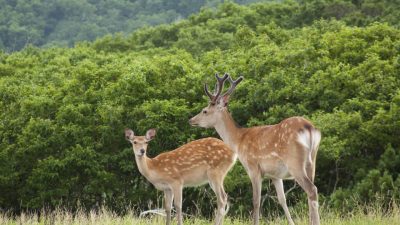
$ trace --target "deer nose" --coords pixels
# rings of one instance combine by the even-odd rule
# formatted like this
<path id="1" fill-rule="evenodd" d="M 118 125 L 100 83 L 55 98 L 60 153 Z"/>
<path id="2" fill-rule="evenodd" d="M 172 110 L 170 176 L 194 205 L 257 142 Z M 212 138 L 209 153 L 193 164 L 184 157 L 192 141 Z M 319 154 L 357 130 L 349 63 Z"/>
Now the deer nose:
<path id="1" fill-rule="evenodd" d="M 140 149 L 140 153 L 143 154 L 145 153 L 145 150 L 144 149 Z"/>
<path id="2" fill-rule="evenodd" d="M 190 125 L 194 125 L 195 123 L 195 122 L 193 118 L 191 118 L 190 120 L 189 118 L 189 123 Z"/>

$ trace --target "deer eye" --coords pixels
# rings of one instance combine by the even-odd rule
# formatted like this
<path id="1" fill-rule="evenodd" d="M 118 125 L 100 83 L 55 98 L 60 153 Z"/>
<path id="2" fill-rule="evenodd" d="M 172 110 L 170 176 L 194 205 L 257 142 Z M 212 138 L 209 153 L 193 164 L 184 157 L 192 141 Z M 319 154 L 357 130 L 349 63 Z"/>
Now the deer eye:
<path id="1" fill-rule="evenodd" d="M 133 144 L 137 144 L 137 141 L 133 141 Z"/>
<path id="2" fill-rule="evenodd" d="M 207 114 L 207 110 L 203 110 L 203 113 L 206 114 Z"/>

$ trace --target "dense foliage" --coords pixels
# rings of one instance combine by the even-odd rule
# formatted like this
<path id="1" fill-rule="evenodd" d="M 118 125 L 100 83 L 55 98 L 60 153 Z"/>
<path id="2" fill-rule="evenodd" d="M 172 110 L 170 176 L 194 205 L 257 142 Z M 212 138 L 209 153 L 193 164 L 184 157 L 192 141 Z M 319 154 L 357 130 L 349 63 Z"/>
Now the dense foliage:
<path id="1" fill-rule="evenodd" d="M 87 40 L 91 41 L 110 33 L 112 34 L 120 32 L 124 34 L 128 34 L 137 29 L 145 26 L 179 21 L 193 13 L 198 12 L 202 7 L 213 8 L 224 0 L 93 0 L 34 0 L 0 0 L 0 48 L 8 52 L 19 50 L 31 43 L 36 46 L 71 46 L 78 41 Z M 244 4 L 255 2 L 271 2 L 271 4 L 255 6 L 255 15 L 249 14 L 245 18 L 251 27 L 260 24 L 255 20 L 273 21 L 282 26 L 290 28 L 311 24 L 314 20 L 335 18 L 343 20 L 349 25 L 364 26 L 374 21 L 385 22 L 399 27 L 400 9 L 400 0 L 288 0 L 284 1 L 268 0 L 230 0 L 234 2 Z"/>
<path id="2" fill-rule="evenodd" d="M 271 11 L 279 14 L 281 5 L 257 4 L 247 7 L 226 2 L 216 11 L 206 10 L 179 23 L 138 30 L 127 38 L 107 36 L 92 43 L 82 43 L 73 48 L 57 48 L 41 49 L 32 47 L 10 54 L 0 53 L 0 191 L 0 208 L 17 210 L 59 206 L 91 208 L 104 205 L 121 213 L 129 205 L 145 209 L 161 202 L 162 197 L 138 172 L 130 145 L 124 140 L 123 129 L 128 126 L 141 135 L 149 128 L 157 128 L 158 134 L 148 153 L 153 156 L 195 139 L 216 134 L 212 129 L 191 128 L 187 120 L 207 104 L 202 89 L 203 82 L 214 82 L 214 72 L 230 72 L 234 78 L 242 74 L 245 78 L 231 99 L 230 108 L 236 121 L 243 126 L 276 123 L 287 117 L 298 115 L 307 116 L 323 133 L 317 163 L 316 183 L 319 188 L 322 203 L 345 210 L 360 202 L 367 202 L 380 198 L 387 202 L 392 199 L 400 199 L 400 29 L 387 24 L 374 23 L 365 27 L 350 27 L 343 22 L 320 20 L 301 28 L 291 28 L 274 20 Z M 247 215 L 251 208 L 251 184 L 239 162 L 224 182 L 231 201 L 231 213 Z M 215 198 L 207 187 L 185 190 L 184 206 L 187 212 L 198 210 L 206 214 L 212 214 L 209 199 Z M 305 204 L 305 196 L 297 187 L 289 196 L 289 206 Z M 266 196 L 263 200 L 263 209 L 269 212 L 281 209 L 272 198 Z M 274 194 L 269 185 L 264 185 L 263 193 Z M 288 188 L 292 185 L 291 181 L 286 183 Z"/>
<path id="3" fill-rule="evenodd" d="M 37 0 L 33 1 L 29 0 L 0 0 L 0 48 L 9 52 L 19 50 L 29 44 L 37 46 L 71 46 L 77 41 L 92 40 L 110 33 L 115 33 L 120 32 L 128 34 L 140 27 L 165 23 L 170 23 L 181 20 L 191 14 L 199 11 L 201 7 L 215 7 L 222 0 Z M 253 2 L 256 0 L 235 0 L 234 2 L 245 4 Z"/>

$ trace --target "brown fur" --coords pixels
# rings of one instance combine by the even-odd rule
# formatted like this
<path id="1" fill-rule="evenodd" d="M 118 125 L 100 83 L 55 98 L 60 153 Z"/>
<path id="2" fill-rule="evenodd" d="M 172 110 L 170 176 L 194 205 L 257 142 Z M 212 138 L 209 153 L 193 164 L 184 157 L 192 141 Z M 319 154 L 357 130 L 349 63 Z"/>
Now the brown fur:
<path id="1" fill-rule="evenodd" d="M 290 224 L 294 224 L 287 207 L 283 188 L 282 179 L 295 179 L 308 195 L 310 212 L 310 223 L 317 225 L 319 224 L 317 189 L 313 183 L 315 174 L 316 156 L 318 148 L 320 133 L 309 121 L 301 117 L 293 117 L 286 119 L 275 125 L 258 126 L 249 128 L 241 128 L 237 127 L 233 119 L 225 106 L 224 99 L 221 99 L 219 105 L 210 105 L 202 110 L 201 112 L 190 120 L 190 124 L 205 127 L 214 127 L 221 137 L 238 156 L 251 179 L 253 188 L 254 224 L 258 225 L 262 177 L 267 177 L 271 178 L 278 194 L 278 199 L 284 210 Z"/>
<path id="2" fill-rule="evenodd" d="M 140 172 L 159 190 L 164 191 L 165 197 L 165 206 L 167 214 L 166 225 L 171 224 L 171 212 L 172 202 L 174 202 L 177 213 L 178 225 L 183 224 L 182 215 L 182 189 L 186 186 L 197 186 L 209 182 L 217 197 L 217 202 L 218 208 L 216 212 L 215 224 L 220 225 L 223 221 L 223 217 L 226 213 L 227 197 L 223 187 L 223 180 L 234 163 L 237 155 L 221 140 L 214 138 L 206 138 L 190 142 L 174 150 L 163 153 L 151 159 L 146 156 L 146 152 L 148 143 L 155 135 L 155 130 L 148 130 L 153 135 L 139 136 L 134 136 L 133 131 L 127 129 L 125 132 L 127 139 L 132 143 L 136 162 Z"/>

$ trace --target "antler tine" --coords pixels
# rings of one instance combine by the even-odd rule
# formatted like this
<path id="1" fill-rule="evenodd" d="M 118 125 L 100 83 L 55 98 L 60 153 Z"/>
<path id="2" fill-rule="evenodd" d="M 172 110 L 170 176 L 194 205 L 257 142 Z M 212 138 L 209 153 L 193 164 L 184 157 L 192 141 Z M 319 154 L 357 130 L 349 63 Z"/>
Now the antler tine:
<path id="1" fill-rule="evenodd" d="M 219 82 L 215 83 L 214 87 L 214 91 L 213 94 L 215 95 L 217 93 L 218 89 L 218 83 Z"/>
<path id="2" fill-rule="evenodd" d="M 211 100 L 212 100 L 214 96 L 208 91 L 208 86 L 205 82 L 204 86 L 204 90 L 206 94 L 210 99 Z"/>
<path id="3" fill-rule="evenodd" d="M 234 82 L 230 76 L 229 76 L 228 80 L 230 84 L 230 87 L 226 93 L 222 95 L 224 96 L 232 94 L 232 93 L 237 85 L 244 79 L 243 76 L 241 76 L 237 79 Z"/>
<path id="4" fill-rule="evenodd" d="M 218 81 L 219 82 L 224 81 L 230 76 L 228 75 L 230 74 L 226 73 L 221 77 L 220 78 L 217 72 L 215 75 L 215 76 Z"/>
<path id="5" fill-rule="evenodd" d="M 226 72 L 224 75 L 225 76 L 220 77 L 219 78 L 218 73 L 216 73 L 215 76 L 217 80 L 217 85 L 218 83 L 216 94 L 214 95 L 214 99 L 211 101 L 215 103 L 216 99 L 217 100 L 221 93 L 224 85 L 224 83 L 229 76 Z"/>
<path id="6" fill-rule="evenodd" d="M 209 91 L 208 86 L 206 83 L 204 86 L 204 90 L 208 97 L 210 98 L 211 102 L 215 104 L 216 101 L 220 95 L 222 91 L 224 84 L 225 80 L 229 78 L 229 74 L 225 73 L 221 78 L 216 72 L 215 76 L 217 80 L 217 82 L 215 86 L 214 92 L 212 95 Z"/>

